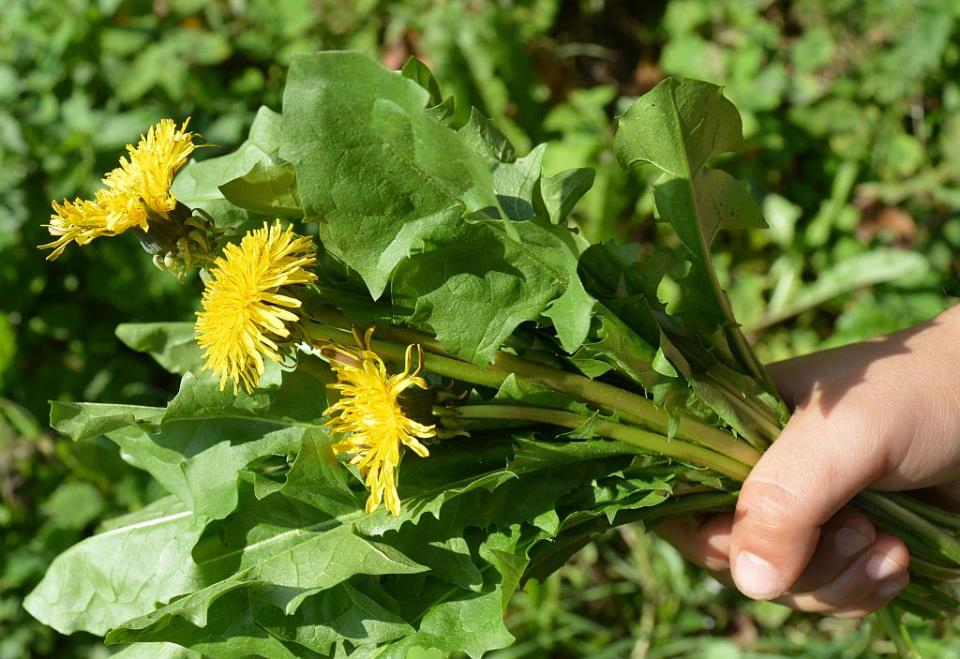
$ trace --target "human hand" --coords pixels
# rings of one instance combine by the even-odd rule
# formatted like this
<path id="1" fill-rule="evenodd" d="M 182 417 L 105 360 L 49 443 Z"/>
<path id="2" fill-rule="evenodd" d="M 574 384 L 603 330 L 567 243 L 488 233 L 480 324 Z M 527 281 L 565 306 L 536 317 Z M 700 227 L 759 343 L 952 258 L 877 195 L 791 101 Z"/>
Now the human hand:
<path id="1" fill-rule="evenodd" d="M 840 617 L 860 617 L 880 608 L 908 584 L 909 553 L 900 539 L 876 529 L 864 515 L 845 505 L 862 489 L 903 490 L 930 488 L 948 504 L 960 502 L 960 329 L 960 305 L 919 326 L 884 337 L 771 365 L 768 370 L 794 413 L 785 429 L 756 465 L 743 485 L 735 513 L 715 515 L 695 523 L 672 517 L 656 530 L 691 560 L 713 571 L 718 578 L 756 599 L 772 599 L 802 611 L 826 613 Z"/>

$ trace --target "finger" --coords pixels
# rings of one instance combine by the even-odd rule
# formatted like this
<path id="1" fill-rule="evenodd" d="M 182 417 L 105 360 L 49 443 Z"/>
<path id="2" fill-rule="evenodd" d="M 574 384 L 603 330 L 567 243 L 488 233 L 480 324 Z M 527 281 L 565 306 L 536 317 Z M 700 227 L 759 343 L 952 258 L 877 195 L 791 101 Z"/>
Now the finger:
<path id="1" fill-rule="evenodd" d="M 827 350 L 823 350 L 767 365 L 767 371 L 785 402 L 793 409 L 806 403 L 817 394 L 823 382 L 830 382 L 836 380 L 838 373 L 838 364 L 848 364 L 852 362 L 871 360 L 876 349 L 868 343 L 862 343 Z"/>
<path id="2" fill-rule="evenodd" d="M 862 514 L 850 508 L 843 508 L 822 527 L 820 539 L 812 557 L 803 572 L 790 589 L 792 593 L 802 593 L 814 591 L 832 581 L 858 557 L 876 541 L 876 532 L 871 522 Z"/>
<path id="3" fill-rule="evenodd" d="M 766 366 L 767 371 L 777 388 L 781 396 L 790 408 L 794 408 L 804 403 L 813 395 L 818 383 L 835 367 L 837 361 L 830 350 L 813 353 L 770 364 Z"/>
<path id="4" fill-rule="evenodd" d="M 704 519 L 696 519 L 689 521 L 681 517 L 669 517 L 656 527 L 656 532 L 676 548 L 688 559 L 701 566 L 714 571 L 729 570 L 729 541 L 733 516 L 730 512 L 710 516 Z"/>
<path id="5" fill-rule="evenodd" d="M 820 527 L 857 493 L 879 477 L 885 467 L 885 456 L 870 444 L 867 433 L 854 422 L 845 423 L 834 415 L 829 425 L 817 410 L 810 409 L 794 415 L 780 436 L 762 456 L 744 483 L 738 502 L 730 540 L 732 573 L 739 589 L 754 599 L 772 599 L 784 592 L 797 580 L 813 554 L 820 536 Z"/>
<path id="6" fill-rule="evenodd" d="M 811 391 L 813 386 L 804 375 L 805 371 L 803 367 L 809 358 L 799 357 L 766 365 L 767 371 L 783 399 L 791 409 L 797 406 Z"/>
<path id="7" fill-rule="evenodd" d="M 833 617 L 844 618 L 861 618 L 874 612 L 886 605 L 901 592 L 910 582 L 910 574 L 906 572 L 881 585 L 872 596 L 852 607 L 838 610 L 832 613 Z"/>
<path id="8" fill-rule="evenodd" d="M 779 601 L 801 611 L 819 613 L 866 611 L 877 601 L 884 601 L 901 589 L 904 576 L 908 579 L 909 554 L 904 544 L 898 538 L 886 533 L 880 533 L 872 546 L 832 580 L 817 590 L 807 593 L 783 595 Z"/>

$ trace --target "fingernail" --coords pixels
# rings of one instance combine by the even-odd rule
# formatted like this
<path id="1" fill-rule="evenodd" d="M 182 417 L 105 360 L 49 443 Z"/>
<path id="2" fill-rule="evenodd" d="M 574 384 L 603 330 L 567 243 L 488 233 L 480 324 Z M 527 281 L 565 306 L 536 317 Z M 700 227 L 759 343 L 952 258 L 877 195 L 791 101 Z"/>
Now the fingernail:
<path id="1" fill-rule="evenodd" d="M 844 527 L 837 531 L 834 540 L 835 548 L 841 558 L 848 558 L 857 554 L 867 547 L 870 543 L 870 540 L 862 534 L 853 529 L 848 527 Z"/>
<path id="2" fill-rule="evenodd" d="M 906 586 L 909 580 L 909 575 L 905 572 L 887 582 L 877 588 L 876 593 L 877 597 L 886 599 L 895 595 Z"/>
<path id="3" fill-rule="evenodd" d="M 884 580 L 903 570 L 906 568 L 884 554 L 876 554 L 869 559 L 865 566 L 865 571 L 868 577 L 874 580 L 879 581 Z"/>
<path id="4" fill-rule="evenodd" d="M 740 590 L 749 597 L 756 599 L 770 599 L 780 594 L 784 590 L 783 578 L 772 564 L 756 555 L 749 552 L 740 552 L 737 557 L 733 575 Z"/>

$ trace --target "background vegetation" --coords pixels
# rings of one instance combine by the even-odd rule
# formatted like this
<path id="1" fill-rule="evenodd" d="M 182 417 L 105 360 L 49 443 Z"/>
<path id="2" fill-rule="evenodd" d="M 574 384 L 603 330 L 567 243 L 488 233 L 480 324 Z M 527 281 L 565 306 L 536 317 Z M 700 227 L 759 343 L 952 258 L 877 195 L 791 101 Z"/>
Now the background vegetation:
<path id="1" fill-rule="evenodd" d="M 645 180 L 623 174 L 611 156 L 612 117 L 669 73 L 722 83 L 743 114 L 750 150 L 726 165 L 751 183 L 772 227 L 768 231 L 726 236 L 718 257 L 739 318 L 752 330 L 762 357 L 771 360 L 872 336 L 932 317 L 960 290 L 960 76 L 960 5 L 950 0 L 793 0 L 671 0 L 528 0 L 4 0 L 0 16 L 0 659 L 34 656 L 105 656 L 110 653 L 93 638 L 59 636 L 30 619 L 19 605 L 54 555 L 93 530 L 102 519 L 143 506 L 154 496 L 149 480 L 123 463 L 107 441 L 73 444 L 46 431 L 47 399 L 163 404 L 177 384 L 145 358 L 121 347 L 112 332 L 119 322 L 190 319 L 198 282 L 178 283 L 153 269 L 131 235 L 76 250 L 50 265 L 39 251 L 51 199 L 90 194 L 127 144 L 159 117 L 186 118 L 210 143 L 230 149 L 239 142 L 260 103 L 279 109 L 285 69 L 293 53 L 317 49 L 361 48 L 397 68 L 411 53 L 426 60 L 462 110 L 472 103 L 502 126 L 521 151 L 547 140 L 547 173 L 586 164 L 598 168 L 597 182 L 576 211 L 577 222 L 591 239 L 659 239 Z M 624 528 L 590 546 L 557 575 L 519 595 L 508 619 L 519 643 L 497 657 L 858 656 L 892 651 L 865 626 L 793 614 L 778 605 L 749 603 L 684 563 L 671 548 L 634 528 Z M 913 625 L 928 656 L 960 656 L 960 641 L 953 630 Z M 212 146 L 200 158 L 224 151 Z"/>

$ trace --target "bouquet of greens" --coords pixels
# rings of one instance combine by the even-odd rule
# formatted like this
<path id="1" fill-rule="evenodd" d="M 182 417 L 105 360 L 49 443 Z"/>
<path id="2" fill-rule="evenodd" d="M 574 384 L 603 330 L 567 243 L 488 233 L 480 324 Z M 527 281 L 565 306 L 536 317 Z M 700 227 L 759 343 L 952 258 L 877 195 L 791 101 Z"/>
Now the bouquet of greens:
<path id="1" fill-rule="evenodd" d="M 542 175 L 543 144 L 521 158 L 497 127 L 476 112 L 461 126 L 428 69 L 415 59 L 394 73 L 356 52 L 327 52 L 299 57 L 290 68 L 281 114 L 261 109 L 246 140 L 233 154 L 188 163 L 199 136 L 167 119 L 152 128 L 109 175 L 94 199 L 53 204 L 51 257 L 104 236 L 133 232 L 158 266 L 179 276 L 199 267 L 204 287 L 196 323 L 121 324 L 118 338 L 183 377 L 179 392 L 165 408 L 104 404 L 53 403 L 52 424 L 78 442 L 106 435 L 129 463 L 148 472 L 170 493 L 145 509 L 112 521 L 56 559 L 25 605 L 35 617 L 62 632 L 87 631 L 128 647 L 123 656 L 402 656 L 414 646 L 478 656 L 513 642 L 502 616 L 512 594 L 528 579 L 543 579 L 600 530 L 674 515 L 731 509 L 740 483 L 786 422 L 789 413 L 741 332 L 712 266 L 710 244 L 719 230 L 763 227 L 765 223 L 745 184 L 707 163 L 742 144 L 740 116 L 718 86 L 670 78 L 634 103 L 619 120 L 615 152 L 624 169 L 643 165 L 652 174 L 656 212 L 677 234 L 671 246 L 590 244 L 568 225 L 568 215 L 594 180 L 590 169 Z M 942 584 L 960 574 L 960 519 L 904 495 L 863 493 L 855 503 L 910 546 L 912 581 L 894 605 L 931 620 L 958 606 Z M 890 608 L 882 619 L 894 635 L 899 627 Z"/>

